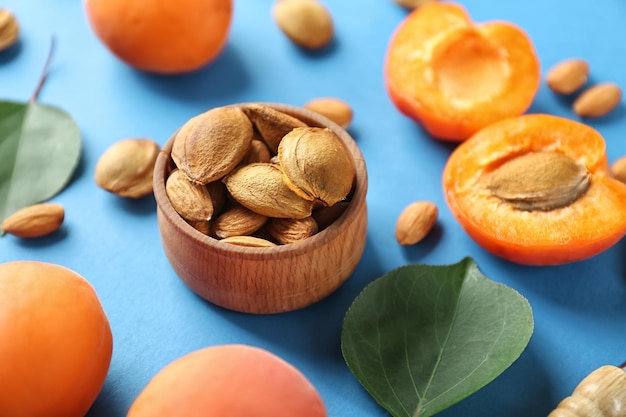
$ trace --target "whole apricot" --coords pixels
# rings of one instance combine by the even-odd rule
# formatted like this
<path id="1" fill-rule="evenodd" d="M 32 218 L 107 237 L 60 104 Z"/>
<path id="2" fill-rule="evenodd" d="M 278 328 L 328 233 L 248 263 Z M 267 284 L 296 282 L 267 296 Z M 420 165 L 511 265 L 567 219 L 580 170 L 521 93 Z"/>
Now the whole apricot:
<path id="1" fill-rule="evenodd" d="M 272 417 L 327 417 L 326 411 L 320 396 L 314 387 L 299 370 L 281 358 L 263 349 L 245 345 L 231 344 L 204 348 L 188 354 L 174 361 L 161 370 L 147 385 L 132 405 L 126 417 L 213 417 L 236 416 Z"/>
<path id="2" fill-rule="evenodd" d="M 154 73 L 171 74 L 190 72 L 198 69 L 212 62 L 220 53 L 227 41 L 232 15 L 232 0 L 166 0 L 157 2 L 132 0 L 84 0 L 87 19 L 96 35 L 111 52 L 124 62 L 138 69 Z"/>
<path id="3" fill-rule="evenodd" d="M 5 417 L 54 416 L 73 417 L 83 417 L 92 405 L 102 388 L 109 368 L 112 352 L 112 335 L 108 320 L 94 289 L 87 280 L 71 270 L 58 265 L 33 261 L 15 261 L 0 265 L 0 341 L 0 399 L 0 416 Z"/>

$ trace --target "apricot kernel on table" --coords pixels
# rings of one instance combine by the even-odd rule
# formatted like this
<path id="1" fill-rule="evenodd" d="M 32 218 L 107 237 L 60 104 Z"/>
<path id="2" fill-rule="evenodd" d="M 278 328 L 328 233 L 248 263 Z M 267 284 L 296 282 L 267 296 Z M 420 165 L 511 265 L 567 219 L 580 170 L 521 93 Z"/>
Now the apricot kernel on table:
<path id="1" fill-rule="evenodd" d="M 607 82 L 606 83 L 598 84 L 585 90 L 574 102 L 572 107 L 574 112 L 580 117 L 585 118 L 596 118 L 605 116 L 616 108 L 620 103 L 622 96 L 622 90 L 616 83 Z"/>
<path id="2" fill-rule="evenodd" d="M 276 23 L 280 29 L 292 42 L 301 47 L 308 49 L 319 49 L 329 44 L 334 35 L 334 28 L 332 16 L 323 4 L 317 0 L 277 0 L 273 8 L 273 16 Z"/>
<path id="3" fill-rule="evenodd" d="M 429 234 L 436 224 L 438 216 L 438 208 L 434 203 L 427 201 L 418 201 L 410 204 L 404 209 L 398 218 L 396 224 L 395 236 L 398 243 L 404 246 L 416 244 L 421 241 Z"/>
<path id="4" fill-rule="evenodd" d="M 578 90 L 588 81 L 590 69 L 588 62 L 586 60 L 577 58 L 572 58 L 560 62 L 554 65 L 546 74 L 546 83 L 550 89 L 556 93 L 565 95 L 574 93 Z"/>
<path id="5" fill-rule="evenodd" d="M 332 97 L 319 97 L 321 98 L 312 99 L 304 105 L 304 108 L 311 110 L 327 118 L 345 129 L 348 128 L 352 121 L 353 117 L 353 111 L 350 105 L 343 100 Z"/>
<path id="6" fill-rule="evenodd" d="M 20 209 L 8 217 L 2 222 L 1 229 L 5 232 L 21 238 L 36 238 L 48 235 L 59 229 L 64 221 L 65 211 L 62 205 L 55 203 L 39 203 Z"/>
<path id="7" fill-rule="evenodd" d="M 155 163 L 161 147 L 152 140 L 144 138 L 128 138 L 119 141 L 110 146 L 100 157 L 95 168 L 94 179 L 97 185 L 105 190 L 122 197 L 131 198 L 140 198 L 153 192 L 153 172 Z"/>

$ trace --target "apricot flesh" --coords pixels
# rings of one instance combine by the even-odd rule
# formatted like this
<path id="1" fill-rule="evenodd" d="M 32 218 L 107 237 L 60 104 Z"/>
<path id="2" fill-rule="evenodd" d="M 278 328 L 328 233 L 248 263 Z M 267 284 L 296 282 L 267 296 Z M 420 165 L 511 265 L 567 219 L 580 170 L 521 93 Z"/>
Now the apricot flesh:
<path id="1" fill-rule="evenodd" d="M 502 93 L 507 83 L 507 75 L 510 71 L 509 64 L 505 58 L 503 50 L 488 42 L 475 29 L 461 29 L 452 37 L 452 41 L 445 42 L 439 47 L 434 55 L 432 65 L 436 83 L 441 88 L 441 93 L 451 101 L 461 104 L 466 101 L 470 106 L 473 101 L 483 101 Z"/>
<path id="2" fill-rule="evenodd" d="M 612 177 L 609 169 L 604 139 L 596 130 L 584 124 L 556 116 L 538 114 L 514 117 L 486 127 L 458 146 L 449 158 L 443 173 L 443 187 L 450 210 L 463 228 L 479 245 L 496 255 L 517 263 L 533 265 L 551 265 L 572 262 L 592 257 L 611 247 L 626 234 L 626 185 Z M 489 189 L 489 175 L 508 161 L 533 152 L 558 153 L 570 158 L 583 168 L 583 174 L 589 176 L 583 193 L 576 189 L 580 184 L 575 180 L 570 184 L 574 193 L 568 196 L 573 201 L 562 207 L 524 210 L 500 198 Z M 571 177 L 579 180 L 579 175 L 574 172 Z"/>
<path id="3" fill-rule="evenodd" d="M 502 119 L 523 114 L 530 106 L 538 90 L 541 81 L 540 66 L 532 41 L 522 29 L 509 22 L 475 23 L 461 5 L 451 2 L 432 2 L 411 12 L 395 31 L 388 46 L 385 64 L 385 78 L 388 92 L 392 101 L 402 113 L 418 122 L 433 137 L 444 140 L 462 141 L 486 126 Z"/>

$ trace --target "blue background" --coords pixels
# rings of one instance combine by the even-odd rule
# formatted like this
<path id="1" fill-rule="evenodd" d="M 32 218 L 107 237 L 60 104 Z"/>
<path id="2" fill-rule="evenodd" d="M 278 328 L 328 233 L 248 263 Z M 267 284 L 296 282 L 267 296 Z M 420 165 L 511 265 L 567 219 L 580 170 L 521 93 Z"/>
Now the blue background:
<path id="1" fill-rule="evenodd" d="M 61 230 L 48 238 L 27 241 L 8 236 L 0 239 L 0 262 L 28 259 L 57 263 L 77 271 L 95 286 L 110 320 L 114 338 L 114 353 L 106 384 L 88 416 L 124 417 L 131 402 L 155 373 L 171 361 L 197 348 L 224 343 L 245 343 L 266 348 L 298 367 L 320 391 L 331 417 L 368 417 L 388 415 L 365 392 L 344 364 L 339 346 L 342 317 L 351 302 L 367 283 L 394 268 L 409 263 L 451 264 L 468 255 L 474 258 L 485 275 L 513 287 L 527 297 L 534 310 L 536 328 L 528 347 L 516 362 L 488 386 L 444 412 L 441 416 L 545 416 L 592 370 L 604 364 L 620 364 L 626 360 L 626 270 L 624 241 L 590 260 L 557 267 L 531 267 L 515 265 L 486 253 L 466 235 L 449 212 L 441 188 L 441 172 L 453 146 L 432 140 L 415 123 L 401 115 L 390 102 L 384 86 L 383 61 L 390 35 L 408 12 L 389 0 L 325 0 L 336 25 L 335 41 L 323 51 L 305 52 L 292 45 L 271 20 L 271 0 L 236 0 L 228 45 L 218 59 L 206 68 L 190 75 L 166 77 L 138 72 L 116 59 L 95 37 L 88 26 L 80 0 L 4 0 L 1 6 L 12 9 L 22 25 L 20 44 L 0 56 L 0 98 L 26 102 L 33 91 L 47 55 L 51 37 L 56 36 L 57 49 L 40 102 L 59 106 L 71 114 L 81 128 L 84 147 L 82 162 L 71 184 L 53 200 L 66 206 L 66 220 Z M 350 280 L 329 298 L 303 310 L 278 315 L 256 316 L 232 312 L 209 304 L 193 294 L 176 276 L 164 256 L 157 227 L 154 199 L 124 200 L 102 190 L 92 181 L 97 158 L 113 143 L 125 137 L 150 137 L 161 144 L 189 118 L 211 107 L 246 101 L 270 101 L 300 105 L 317 96 L 336 96 L 352 104 L 355 116 L 350 131 L 363 152 L 369 171 L 369 231 L 364 257 Z M 626 87 L 626 3 L 622 0 L 529 0 L 525 1 L 469 0 L 462 2 L 476 21 L 509 20 L 523 27 L 533 39 L 544 72 L 562 58 L 583 57 L 591 63 L 591 82 L 613 81 Z M 394 237 L 395 220 L 407 203 L 429 199 L 439 205 L 440 215 L 436 229 L 426 240 L 408 249 L 397 244 Z M 605 136 L 610 162 L 626 154 L 626 117 L 623 105 L 607 117 L 589 122 Z M 576 119 L 570 108 L 571 100 L 554 96 L 543 83 L 530 112 L 545 112 Z"/>

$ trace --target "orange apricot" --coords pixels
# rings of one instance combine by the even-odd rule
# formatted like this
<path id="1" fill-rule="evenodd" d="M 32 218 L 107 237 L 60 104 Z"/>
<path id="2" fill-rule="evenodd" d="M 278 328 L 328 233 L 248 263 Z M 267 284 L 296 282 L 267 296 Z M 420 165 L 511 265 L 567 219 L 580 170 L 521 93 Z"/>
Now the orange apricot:
<path id="1" fill-rule="evenodd" d="M 232 0 L 182 0 L 153 2 L 149 1 L 107 0 L 84 0 L 87 19 L 96 35 L 111 52 L 124 62 L 138 69 L 154 73 L 171 74 L 190 72 L 198 69 L 210 63 L 219 55 L 226 43 L 233 13 Z"/>
<path id="2" fill-rule="evenodd" d="M 277 356 L 261 348 L 237 344 L 230 344 L 203 348 L 177 359 L 162 369 L 146 386 L 133 403 L 126 417 L 213 417 L 236 416 L 274 417 L 327 417 L 326 410 L 321 398 L 314 387 L 299 370 Z"/>
<path id="3" fill-rule="evenodd" d="M 594 129 L 582 123 L 552 115 L 534 114 L 514 117 L 486 127 L 458 146 L 450 156 L 443 173 L 443 186 L 446 199 L 452 213 L 471 238 L 489 252 L 516 263 L 534 265 L 553 265 L 577 261 L 591 257 L 609 248 L 626 234 L 626 185 L 611 176 L 603 137 Z"/>
<path id="4" fill-rule="evenodd" d="M 94 288 L 80 275 L 62 266 L 34 261 L 15 261 L 0 265 L 0 386 L 0 416 L 5 417 L 52 416 L 83 417 L 92 405 L 102 388 L 109 368 L 112 352 L 112 338 L 110 326 Z"/>
<path id="5" fill-rule="evenodd" d="M 393 103 L 402 113 L 418 122 L 430 135 L 441 140 L 458 141 L 464 140 L 485 126 L 508 117 L 521 115 L 529 108 L 539 88 L 541 79 L 540 66 L 533 44 L 527 34 L 520 27 L 505 21 L 474 23 L 462 6 L 452 2 L 431 2 L 416 9 L 403 20 L 394 33 L 388 46 L 385 64 L 385 77 L 388 93 Z"/>

